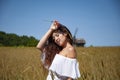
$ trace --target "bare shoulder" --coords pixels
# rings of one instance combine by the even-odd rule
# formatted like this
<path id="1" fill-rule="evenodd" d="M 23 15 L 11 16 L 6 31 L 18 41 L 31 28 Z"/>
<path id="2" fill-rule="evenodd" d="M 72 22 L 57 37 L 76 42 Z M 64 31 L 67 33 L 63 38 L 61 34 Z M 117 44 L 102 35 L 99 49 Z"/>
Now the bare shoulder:
<path id="1" fill-rule="evenodd" d="M 77 55 L 75 48 L 73 47 L 69 47 L 68 50 L 67 57 L 72 58 L 76 58 L 76 53 Z"/>

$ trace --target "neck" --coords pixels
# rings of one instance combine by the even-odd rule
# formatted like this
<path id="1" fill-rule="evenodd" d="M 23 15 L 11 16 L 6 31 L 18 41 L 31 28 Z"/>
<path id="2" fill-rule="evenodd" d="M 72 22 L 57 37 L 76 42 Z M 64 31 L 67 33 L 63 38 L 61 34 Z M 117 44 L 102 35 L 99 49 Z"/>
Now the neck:
<path id="1" fill-rule="evenodd" d="M 71 47 L 71 44 L 69 42 L 65 42 L 67 43 L 62 47 L 64 48 Z"/>

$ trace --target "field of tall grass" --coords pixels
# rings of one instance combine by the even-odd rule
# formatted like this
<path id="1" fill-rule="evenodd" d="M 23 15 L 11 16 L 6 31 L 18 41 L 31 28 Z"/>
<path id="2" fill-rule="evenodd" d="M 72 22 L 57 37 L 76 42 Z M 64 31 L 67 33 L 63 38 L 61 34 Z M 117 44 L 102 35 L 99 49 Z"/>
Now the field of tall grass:
<path id="1" fill-rule="evenodd" d="M 42 65 L 40 59 L 40 51 L 38 50 L 34 47 L 0 47 L 0 80 L 46 80 L 47 72 Z M 81 77 L 77 80 L 120 80 L 120 47 L 89 47 L 85 48 L 81 47 L 76 47 L 77 55 L 78 56 L 77 58 L 79 62 L 79 68 L 81 73 Z"/>

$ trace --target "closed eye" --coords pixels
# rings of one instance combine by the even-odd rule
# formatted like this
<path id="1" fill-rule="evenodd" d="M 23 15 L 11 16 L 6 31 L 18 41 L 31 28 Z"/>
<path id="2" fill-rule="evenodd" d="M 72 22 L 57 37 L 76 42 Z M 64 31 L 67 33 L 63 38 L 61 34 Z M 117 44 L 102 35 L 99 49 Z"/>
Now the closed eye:
<path id="1" fill-rule="evenodd" d="M 53 39 L 55 42 L 55 38 L 59 37 L 59 35 L 60 34 L 57 33 L 53 34 Z"/>
<path id="2" fill-rule="evenodd" d="M 57 37 L 60 35 L 58 34 L 54 35 Z"/>

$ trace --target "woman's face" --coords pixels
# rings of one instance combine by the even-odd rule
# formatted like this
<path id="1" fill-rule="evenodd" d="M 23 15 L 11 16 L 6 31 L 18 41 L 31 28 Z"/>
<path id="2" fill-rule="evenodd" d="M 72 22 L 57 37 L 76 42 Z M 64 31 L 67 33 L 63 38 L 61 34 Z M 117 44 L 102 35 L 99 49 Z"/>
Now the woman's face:
<path id="1" fill-rule="evenodd" d="M 67 40 L 66 41 L 67 36 L 66 38 L 67 34 L 59 33 L 53 33 L 52 38 L 53 36 L 53 39 L 57 45 L 61 46 L 62 48 L 64 46 Z"/>

